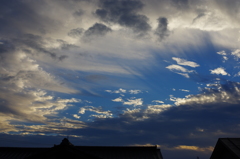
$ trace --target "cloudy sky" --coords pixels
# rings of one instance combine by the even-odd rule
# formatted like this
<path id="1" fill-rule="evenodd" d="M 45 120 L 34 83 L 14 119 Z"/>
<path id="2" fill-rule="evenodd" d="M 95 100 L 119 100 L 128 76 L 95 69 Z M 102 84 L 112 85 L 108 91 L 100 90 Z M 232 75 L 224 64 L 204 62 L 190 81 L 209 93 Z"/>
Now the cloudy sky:
<path id="1" fill-rule="evenodd" d="M 98 0 L 1 0 L 0 9 L 0 137 L 1 141 L 0 146 L 21 146 L 50 147 L 54 144 L 59 144 L 64 137 L 69 136 L 71 142 L 76 145 L 120 146 L 135 145 L 158 145 L 161 149 L 164 159 L 190 159 L 197 158 L 208 159 L 219 137 L 239 137 L 240 127 L 240 62 L 240 0 L 234 0 Z"/>

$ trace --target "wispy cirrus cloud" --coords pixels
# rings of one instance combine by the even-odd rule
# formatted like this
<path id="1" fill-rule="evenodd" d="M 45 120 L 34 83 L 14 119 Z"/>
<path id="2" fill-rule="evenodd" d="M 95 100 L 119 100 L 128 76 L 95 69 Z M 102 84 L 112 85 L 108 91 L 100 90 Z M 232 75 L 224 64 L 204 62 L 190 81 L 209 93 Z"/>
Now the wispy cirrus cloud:
<path id="1" fill-rule="evenodd" d="M 194 67 L 199 67 L 200 65 L 196 63 L 191 61 L 187 61 L 187 60 L 175 57 L 173 57 L 171 58 L 177 62 L 177 64 L 187 66 L 192 67 L 196 68 Z"/>
<path id="2" fill-rule="evenodd" d="M 195 72 L 193 70 L 189 70 L 183 67 L 178 65 L 173 64 L 166 67 L 166 68 L 173 72 L 174 72 L 183 76 L 187 78 L 190 78 L 188 74 L 191 73 Z"/>
<path id="3" fill-rule="evenodd" d="M 172 71 L 176 71 L 185 72 L 192 72 L 192 71 L 185 68 L 181 66 L 173 64 L 174 65 L 170 65 L 166 67 L 168 69 Z"/>

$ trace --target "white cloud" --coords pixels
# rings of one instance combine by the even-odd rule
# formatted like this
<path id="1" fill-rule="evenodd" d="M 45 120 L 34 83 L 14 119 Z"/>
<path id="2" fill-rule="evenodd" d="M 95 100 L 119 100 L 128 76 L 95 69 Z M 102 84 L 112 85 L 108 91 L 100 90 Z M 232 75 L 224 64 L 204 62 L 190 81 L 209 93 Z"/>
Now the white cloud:
<path id="1" fill-rule="evenodd" d="M 148 119 L 148 117 L 144 116 L 145 115 L 139 116 L 135 114 L 141 114 L 141 109 L 139 108 L 131 109 L 127 108 L 127 109 L 123 111 L 123 115 L 128 116 L 135 120 L 136 121 L 143 121 L 144 119 Z"/>
<path id="2" fill-rule="evenodd" d="M 177 65 L 173 65 L 175 64 L 171 65 L 170 65 L 166 67 L 168 69 L 173 72 L 183 76 L 187 78 L 190 78 L 188 74 L 189 73 L 195 72 L 193 70 L 189 70 L 181 66 Z"/>
<path id="3" fill-rule="evenodd" d="M 183 98 L 177 98 L 172 95 L 168 95 L 170 96 L 170 101 L 174 101 L 177 106 L 179 104 L 176 104 L 177 102 L 178 101 L 182 99 Z"/>
<path id="4" fill-rule="evenodd" d="M 73 98 L 71 99 L 58 99 L 57 101 L 60 103 L 78 103 L 82 101 L 79 99 Z"/>
<path id="5" fill-rule="evenodd" d="M 240 55 L 240 49 L 236 49 L 236 50 L 232 52 L 232 55 L 237 56 L 239 59 Z"/>
<path id="6" fill-rule="evenodd" d="M 228 57 L 226 56 L 227 54 L 224 50 L 222 51 L 217 52 L 217 54 L 222 55 L 223 61 L 224 62 L 228 60 Z"/>
<path id="7" fill-rule="evenodd" d="M 204 129 L 200 128 L 195 129 L 200 132 L 204 132 Z"/>
<path id="8" fill-rule="evenodd" d="M 100 114 L 101 115 L 97 114 L 93 114 L 91 115 L 90 116 L 90 117 L 103 118 L 112 118 L 112 115 Z"/>
<path id="9" fill-rule="evenodd" d="M 240 49 L 236 49 L 235 51 L 231 52 L 231 53 L 235 58 L 237 61 L 240 57 Z"/>
<path id="10" fill-rule="evenodd" d="M 223 57 L 224 61 L 228 60 L 228 57 L 224 56 Z"/>
<path id="11" fill-rule="evenodd" d="M 106 92 L 111 93 L 116 93 L 117 94 L 122 93 L 126 93 L 127 91 L 127 90 L 120 88 L 117 90 L 105 90 Z"/>
<path id="12" fill-rule="evenodd" d="M 152 102 L 161 103 L 165 103 L 163 101 L 157 100 L 153 100 Z"/>
<path id="13" fill-rule="evenodd" d="M 166 67 L 168 69 L 173 72 L 183 76 L 187 78 L 191 78 L 190 77 L 188 73 L 193 73 L 194 71 L 193 70 L 189 70 L 181 66 L 177 65 L 173 65 L 175 64 L 171 65 L 170 65 Z"/>
<path id="14" fill-rule="evenodd" d="M 183 76 L 186 78 L 190 78 L 190 76 L 186 73 L 176 73 Z"/>
<path id="15" fill-rule="evenodd" d="M 40 123 L 47 124 L 46 127 L 50 126 L 50 128 L 53 124 L 51 119 L 48 119 L 48 116 L 58 116 L 58 114 L 60 110 L 64 110 L 71 106 L 74 106 L 70 103 L 77 103 L 82 101 L 79 99 L 71 98 L 73 99 L 65 99 L 59 98 L 55 99 L 54 96 L 50 95 L 45 91 L 41 90 L 27 90 L 23 89 L 20 91 L 13 92 L 10 90 L 5 89 L 5 91 L 1 90 L 0 92 L 0 96 L 3 101 L 6 103 L 2 103 L 1 108 L 1 109 L 5 111 L 0 112 L 1 116 L 0 120 L 1 124 L 1 131 L 4 132 L 7 130 L 11 129 L 11 131 L 19 131 L 22 129 L 17 129 L 13 128 L 17 125 L 13 126 L 9 125 L 9 122 L 13 120 L 13 121 L 26 122 L 32 123 L 34 124 L 35 122 Z"/>
<path id="16" fill-rule="evenodd" d="M 137 113 L 138 113 L 142 110 L 139 108 L 132 109 L 126 108 L 128 109 L 124 110 L 124 113 L 130 114 Z"/>
<path id="17" fill-rule="evenodd" d="M 122 103 L 125 105 L 129 105 L 138 106 L 143 104 L 142 98 L 134 99 L 135 98 L 131 99 L 127 99 L 129 100 Z"/>
<path id="18" fill-rule="evenodd" d="M 121 88 L 118 90 L 114 91 L 114 93 L 126 93 L 126 90 Z"/>
<path id="19" fill-rule="evenodd" d="M 185 92 L 191 92 L 189 90 L 181 89 L 178 90 Z"/>
<path id="20" fill-rule="evenodd" d="M 85 100 L 83 101 L 86 103 L 93 103 L 91 101 Z"/>
<path id="21" fill-rule="evenodd" d="M 132 109 L 127 108 L 127 109 L 122 112 L 124 112 L 123 115 L 126 116 L 130 117 L 131 118 L 136 121 L 142 121 L 150 118 L 154 115 L 157 115 L 164 111 L 169 109 L 169 108 L 173 106 L 171 105 L 149 105 L 146 109 L 142 109 L 138 108 Z"/>
<path id="22" fill-rule="evenodd" d="M 41 69 L 40 64 L 26 53 L 19 51 L 14 51 L 10 54 L 4 54 L 5 61 L 1 62 L 0 65 L 2 69 L 0 70 L 0 74 L 5 77 L 12 77 L 7 80 L 1 80 L 1 85 L 5 85 L 6 86 L 10 89 L 20 90 L 30 88 L 41 89 L 60 92 L 65 93 L 76 93 L 77 91 L 62 84 L 63 81 L 61 81 L 56 77 L 52 74 L 49 73 L 42 68 Z"/>
<path id="23" fill-rule="evenodd" d="M 129 90 L 129 93 L 132 94 L 138 94 L 142 92 L 141 90 Z"/>
<path id="24" fill-rule="evenodd" d="M 73 114 L 74 119 L 75 118 L 80 119 L 81 116 L 76 115 L 78 114 Z"/>
<path id="25" fill-rule="evenodd" d="M 138 94 L 143 92 L 140 90 L 132 90 L 126 91 L 128 90 L 120 88 L 117 90 L 104 90 L 109 93 L 123 94 L 129 92 L 131 94 Z"/>
<path id="26" fill-rule="evenodd" d="M 220 67 L 213 70 L 209 70 L 211 71 L 211 74 L 218 74 L 225 75 L 229 75 L 225 70 L 225 68 Z"/>
<path id="27" fill-rule="evenodd" d="M 95 114 L 90 115 L 90 116 L 101 117 L 105 116 L 107 118 L 111 118 L 113 114 L 112 113 L 110 110 L 106 111 L 102 110 L 102 107 L 101 106 L 97 107 L 91 106 L 83 106 L 85 107 L 81 107 L 79 111 L 80 114 L 85 114 L 86 110 L 87 111 L 93 112 L 98 114 L 97 115 Z"/>
<path id="28" fill-rule="evenodd" d="M 114 99 L 111 101 L 118 102 L 124 102 L 124 100 L 120 97 L 115 99 Z"/>
<path id="29" fill-rule="evenodd" d="M 187 69 L 183 67 L 178 65 L 173 64 L 166 67 L 166 68 L 172 71 L 176 71 L 185 72 L 192 72 Z"/>
<path id="30" fill-rule="evenodd" d="M 217 52 L 217 54 L 226 56 L 227 55 L 225 51 L 224 50 L 222 51 Z"/>
<path id="31" fill-rule="evenodd" d="M 193 67 L 199 67 L 200 65 L 196 63 L 191 61 L 187 61 L 187 60 L 175 57 L 173 57 L 171 58 L 177 62 L 177 64 L 182 65 Z"/>
<path id="32" fill-rule="evenodd" d="M 206 93 L 195 95 L 189 95 L 185 97 L 187 98 L 177 98 L 172 95 L 170 95 L 170 100 L 175 102 L 174 104 L 178 106 L 183 105 L 191 105 L 200 104 L 202 105 L 220 103 L 228 103 L 235 104 L 239 103 L 240 99 L 236 97 L 240 96 L 239 83 L 232 83 L 231 86 L 224 86 L 220 84 L 216 84 L 208 85 L 208 86 L 216 88 L 212 92 L 212 88 L 206 88 L 204 89 L 210 93 Z M 232 88 L 230 92 L 228 87 Z"/>
<path id="33" fill-rule="evenodd" d="M 170 108 L 171 106 L 172 108 L 172 105 L 168 105 L 164 104 L 165 105 L 152 105 L 148 106 L 146 110 L 145 109 L 145 113 L 150 114 L 158 114 Z"/>

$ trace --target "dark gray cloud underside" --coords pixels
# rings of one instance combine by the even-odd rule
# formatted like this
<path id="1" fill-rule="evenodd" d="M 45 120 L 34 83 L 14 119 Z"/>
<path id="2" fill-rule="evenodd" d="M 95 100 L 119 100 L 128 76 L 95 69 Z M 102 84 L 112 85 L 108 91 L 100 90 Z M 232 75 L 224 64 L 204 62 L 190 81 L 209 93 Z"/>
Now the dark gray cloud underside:
<path id="1" fill-rule="evenodd" d="M 95 23 L 94 25 L 87 30 L 86 30 L 84 34 L 86 34 L 84 35 L 88 37 L 91 36 L 103 36 L 107 34 L 108 32 L 112 31 L 111 28 L 110 28 L 103 24 L 99 23 Z"/>
<path id="2" fill-rule="evenodd" d="M 198 14 L 196 18 L 193 19 L 192 23 L 193 25 L 196 21 L 205 16 L 205 13 L 201 13 L 199 14 Z"/>
<path id="3" fill-rule="evenodd" d="M 141 15 L 137 13 L 137 12 L 143 8 L 144 4 L 140 1 L 101 1 L 100 5 L 98 5 L 102 8 L 96 10 L 96 15 L 102 20 L 106 22 L 110 22 L 119 24 L 119 25 L 128 27 L 133 29 L 134 32 L 138 33 L 142 32 L 146 32 L 151 29 L 151 27 L 148 23 L 148 19 L 145 15 Z"/>
<path id="4" fill-rule="evenodd" d="M 47 26 L 54 23 L 49 17 L 39 15 L 34 9 L 34 6 L 37 6 L 39 2 L 44 3 L 42 2 L 35 1 L 31 3 L 26 3 L 25 1 L 13 0 L 3 0 L 1 1 L 0 10 L 0 32 L 2 36 L 7 34 L 7 38 L 8 37 L 12 35 L 15 36 L 21 33 L 25 32 L 29 30 L 33 31 L 33 30 L 41 34 L 45 34 L 46 32 L 46 26 Z"/>
<path id="5" fill-rule="evenodd" d="M 82 17 L 80 16 L 84 15 L 84 11 L 80 9 L 79 10 L 74 12 L 73 15 L 73 16 L 78 17 Z"/>
<path id="6" fill-rule="evenodd" d="M 82 34 L 84 31 L 84 29 L 82 28 L 77 28 L 73 29 L 68 32 L 68 36 L 75 38 L 80 38 Z"/>
<path id="7" fill-rule="evenodd" d="M 56 60 L 62 61 L 68 57 L 67 55 L 57 55 L 60 53 L 56 53 L 60 50 L 68 50 L 72 48 L 76 48 L 77 46 L 70 44 L 69 44 L 65 41 L 60 39 L 52 40 L 58 43 L 60 43 L 60 47 L 57 49 L 50 49 L 45 47 L 49 42 L 53 42 L 45 39 L 38 35 L 30 34 L 20 34 L 20 36 L 19 37 L 4 39 L 1 40 L 0 49 L 0 54 L 3 54 L 10 53 L 14 54 L 14 51 L 16 51 L 16 48 L 20 48 L 23 51 L 29 54 L 36 55 L 38 55 L 42 53 Z"/>
<path id="8" fill-rule="evenodd" d="M 49 50 L 44 47 L 45 43 L 43 38 L 40 36 L 32 34 L 23 34 L 21 38 L 15 39 L 13 40 L 14 44 L 16 42 L 18 45 L 23 46 L 25 45 L 26 46 L 29 48 L 35 49 L 34 50 L 38 53 L 42 53 L 46 54 L 50 56 L 54 59 L 58 59 L 57 54 Z"/>
<path id="9" fill-rule="evenodd" d="M 156 30 L 155 29 L 155 34 L 158 36 L 159 40 L 160 41 L 161 41 L 165 38 L 168 37 L 170 32 L 169 33 L 168 26 L 168 22 L 167 18 L 163 17 L 159 17 L 161 18 L 158 18 L 158 26 Z"/>

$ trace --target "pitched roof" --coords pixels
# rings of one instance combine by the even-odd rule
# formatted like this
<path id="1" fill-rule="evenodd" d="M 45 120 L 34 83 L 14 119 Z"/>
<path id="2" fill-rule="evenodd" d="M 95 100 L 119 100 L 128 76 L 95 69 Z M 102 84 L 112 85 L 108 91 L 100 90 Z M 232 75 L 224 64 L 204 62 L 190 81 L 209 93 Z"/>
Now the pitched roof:
<path id="1" fill-rule="evenodd" d="M 0 147 L 0 158 L 16 158 L 21 159 L 25 158 L 32 159 L 42 158 L 46 159 L 55 158 L 71 158 L 76 159 L 74 158 L 89 159 L 101 159 L 99 158 L 106 159 L 131 159 L 135 158 L 142 159 L 162 159 L 162 156 L 160 150 L 155 146 L 75 146 L 68 141 L 67 139 L 63 139 L 63 140 L 60 145 L 54 145 L 54 147 L 50 148 L 18 148 L 4 147 Z"/>
<path id="2" fill-rule="evenodd" d="M 227 158 L 236 159 L 240 159 L 240 138 L 219 138 L 217 142 L 213 152 L 210 159 L 223 159 Z"/>

